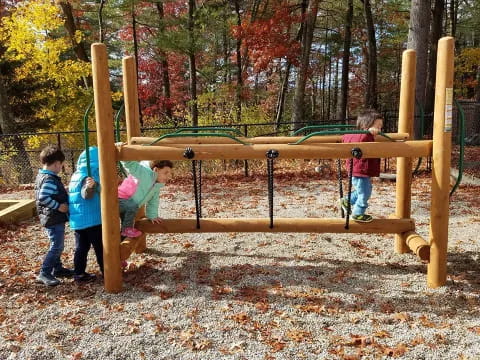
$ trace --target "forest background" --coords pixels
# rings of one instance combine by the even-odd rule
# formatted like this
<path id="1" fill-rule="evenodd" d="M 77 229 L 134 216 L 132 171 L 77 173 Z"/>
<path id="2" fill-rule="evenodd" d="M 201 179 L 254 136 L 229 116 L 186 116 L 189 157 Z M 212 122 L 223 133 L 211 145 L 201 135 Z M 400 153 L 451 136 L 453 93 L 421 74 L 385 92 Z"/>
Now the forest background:
<path id="1" fill-rule="evenodd" d="M 83 129 L 83 115 L 93 97 L 90 56 L 90 44 L 103 41 L 109 48 L 113 105 L 118 110 L 122 104 L 121 60 L 124 55 L 134 55 L 137 63 L 141 126 L 182 126 L 274 123 L 278 128 L 297 129 L 307 123 L 343 122 L 363 107 L 371 107 L 382 111 L 398 109 L 402 52 L 408 48 L 417 50 L 416 108 L 430 114 L 433 110 L 437 40 L 449 34 L 456 38 L 455 93 L 457 99 L 480 100 L 480 2 L 475 0 L 234 0 L 135 1 L 131 0 L 64 1 L 60 0 L 0 0 L 0 129 L 2 134 L 40 131 L 74 131 Z M 418 121 L 415 125 L 415 138 L 422 137 Z M 2 146 L 19 147 L 18 142 Z M 30 145 L 35 147 L 35 137 L 31 137 Z M 90 129 L 95 128 L 92 115 Z"/>

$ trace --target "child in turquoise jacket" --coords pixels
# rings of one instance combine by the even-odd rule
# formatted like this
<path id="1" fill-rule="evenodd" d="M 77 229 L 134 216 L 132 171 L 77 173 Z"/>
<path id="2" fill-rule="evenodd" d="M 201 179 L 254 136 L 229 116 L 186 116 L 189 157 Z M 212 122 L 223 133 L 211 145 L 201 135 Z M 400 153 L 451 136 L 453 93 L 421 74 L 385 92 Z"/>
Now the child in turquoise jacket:
<path id="1" fill-rule="evenodd" d="M 121 161 L 122 165 L 128 171 L 129 175 L 118 188 L 119 194 L 119 201 L 121 224 L 121 235 L 125 237 L 138 237 L 143 233 L 134 227 L 135 216 L 141 206 L 146 205 L 146 217 L 150 219 L 153 223 L 159 223 L 162 219 L 158 216 L 159 200 L 159 194 L 160 190 L 171 177 L 172 173 L 173 163 L 168 160 L 158 160 L 149 162 L 148 167 L 136 161 Z"/>
<path id="2" fill-rule="evenodd" d="M 99 268 L 103 274 L 103 255 L 100 196 L 98 147 L 89 147 L 89 162 L 91 173 L 89 178 L 88 173 L 88 167 L 86 150 L 80 154 L 77 163 L 77 168 L 72 176 L 69 185 L 70 228 L 75 231 L 74 278 L 76 282 L 87 282 L 95 279 L 95 275 L 86 272 L 87 258 L 89 250 L 93 246 Z"/>

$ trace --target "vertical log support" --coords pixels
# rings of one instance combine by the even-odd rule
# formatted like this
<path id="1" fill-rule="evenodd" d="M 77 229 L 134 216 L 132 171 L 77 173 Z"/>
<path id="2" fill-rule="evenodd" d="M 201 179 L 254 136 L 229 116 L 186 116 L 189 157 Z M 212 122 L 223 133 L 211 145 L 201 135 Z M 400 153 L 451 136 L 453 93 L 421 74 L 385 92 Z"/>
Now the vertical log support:
<path id="1" fill-rule="evenodd" d="M 130 145 L 131 138 L 140 136 L 140 129 L 139 114 L 137 85 L 135 61 L 133 56 L 123 57 L 122 63 L 123 67 L 123 83 L 124 97 L 127 133 L 127 141 Z"/>
<path id="2" fill-rule="evenodd" d="M 97 134 L 99 152 L 101 195 L 102 226 L 105 288 L 107 292 L 113 293 L 122 291 L 122 275 L 120 261 L 119 205 L 118 207 L 116 164 L 117 153 L 114 144 L 113 111 L 112 107 L 106 46 L 100 43 L 96 43 L 91 45 L 94 96 Z"/>
<path id="3" fill-rule="evenodd" d="M 416 52 L 410 49 L 403 52 L 399 112 L 398 132 L 409 133 L 409 140 L 412 138 L 415 100 L 416 64 Z M 411 214 L 411 194 L 412 172 L 412 157 L 397 157 L 397 163 L 396 186 L 396 209 L 395 214 L 397 218 L 410 218 Z M 404 234 L 397 234 L 395 237 L 395 253 L 406 253 L 410 250 L 406 243 L 406 238 Z"/>
<path id="4" fill-rule="evenodd" d="M 122 62 L 123 68 L 123 86 L 125 106 L 127 137 L 128 144 L 130 144 L 132 137 L 137 137 L 141 136 L 139 116 L 139 108 L 138 95 L 135 58 L 131 56 L 123 58 Z M 142 234 L 136 242 L 135 252 L 140 253 L 146 249 L 146 235 Z M 145 210 L 143 206 L 137 213 L 137 218 L 141 218 L 145 217 Z"/>
<path id="5" fill-rule="evenodd" d="M 453 90 L 454 52 L 454 37 L 445 37 L 439 40 L 438 47 L 434 115 L 432 159 L 433 157 L 432 174 L 431 201 L 430 232 L 430 261 L 427 268 L 427 282 L 429 287 L 434 288 L 445 285 L 447 276 L 447 258 L 448 236 L 449 208 L 450 174 Z"/>

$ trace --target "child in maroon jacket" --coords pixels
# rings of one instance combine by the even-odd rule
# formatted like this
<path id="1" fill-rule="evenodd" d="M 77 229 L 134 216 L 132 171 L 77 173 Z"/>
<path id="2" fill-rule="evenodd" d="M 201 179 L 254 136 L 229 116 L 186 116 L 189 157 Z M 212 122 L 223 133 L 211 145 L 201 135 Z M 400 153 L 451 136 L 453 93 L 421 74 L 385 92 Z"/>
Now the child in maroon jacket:
<path id="1" fill-rule="evenodd" d="M 358 159 L 354 158 L 347 160 L 347 168 L 350 169 L 350 161 L 353 161 L 353 167 L 352 184 L 355 190 L 351 192 L 350 204 L 350 208 L 352 212 L 352 220 L 359 222 L 372 222 L 372 216 L 365 213 L 368 206 L 368 201 L 372 192 L 372 188 L 371 177 L 378 177 L 380 173 L 380 158 L 364 158 Z M 366 130 L 370 133 L 362 134 L 347 134 L 342 137 L 342 142 L 346 143 L 357 142 L 374 142 L 374 136 L 380 132 L 383 124 L 383 117 L 376 111 L 369 109 L 360 113 L 357 118 L 357 129 L 362 130 Z M 341 202 L 342 207 L 346 212 L 348 208 L 348 200 L 342 197 Z"/>

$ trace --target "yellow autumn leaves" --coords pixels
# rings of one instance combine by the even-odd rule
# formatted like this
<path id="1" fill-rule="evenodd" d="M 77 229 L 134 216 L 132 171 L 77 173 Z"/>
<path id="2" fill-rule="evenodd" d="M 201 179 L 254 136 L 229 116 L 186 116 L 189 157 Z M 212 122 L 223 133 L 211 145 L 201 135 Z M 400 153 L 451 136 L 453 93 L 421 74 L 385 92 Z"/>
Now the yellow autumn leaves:
<path id="1" fill-rule="evenodd" d="M 76 59 L 72 50 L 72 42 L 64 30 L 64 21 L 59 7 L 49 0 L 32 0 L 27 2 L 20 2 L 10 14 L 0 19 L 0 42 L 6 50 L 4 60 L 19 64 L 12 75 L 16 81 L 27 81 L 38 85 L 38 91 L 33 94 L 33 100 L 41 104 L 35 114 L 38 119 L 49 119 L 53 129 L 67 130 L 74 124 L 78 124 L 81 120 L 87 92 L 83 85 L 86 77 L 90 76 L 91 68 L 90 64 Z M 83 34 L 78 30 L 75 35 L 75 40 L 80 41 Z"/>

